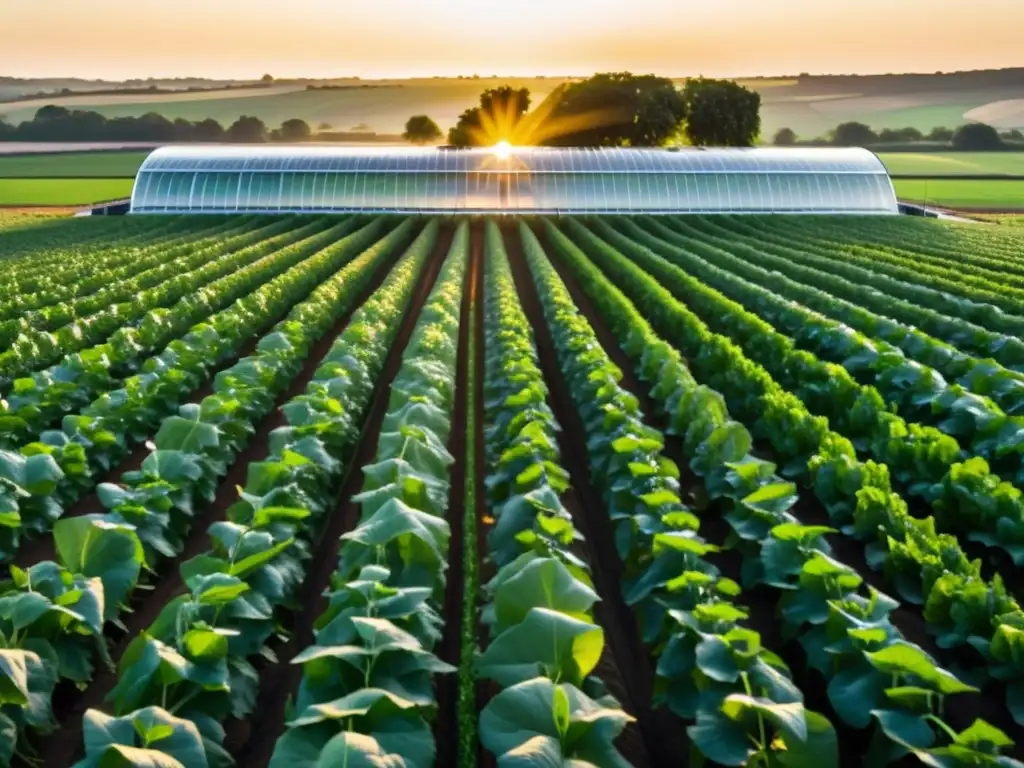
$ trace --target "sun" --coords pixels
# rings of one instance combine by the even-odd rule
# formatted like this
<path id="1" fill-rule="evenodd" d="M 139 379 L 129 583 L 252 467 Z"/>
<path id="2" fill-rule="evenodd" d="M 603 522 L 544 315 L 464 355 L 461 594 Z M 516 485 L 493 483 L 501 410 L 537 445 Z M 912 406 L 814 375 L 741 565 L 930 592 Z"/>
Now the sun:
<path id="1" fill-rule="evenodd" d="M 513 152 L 513 147 L 507 140 L 502 140 L 493 145 L 492 150 L 497 158 L 503 160 L 509 158 Z"/>

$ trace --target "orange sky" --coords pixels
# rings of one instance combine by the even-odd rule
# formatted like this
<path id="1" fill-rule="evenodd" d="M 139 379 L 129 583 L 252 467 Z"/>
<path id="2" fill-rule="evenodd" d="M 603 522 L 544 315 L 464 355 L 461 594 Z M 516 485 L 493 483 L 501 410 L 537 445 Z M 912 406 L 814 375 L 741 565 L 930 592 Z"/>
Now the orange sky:
<path id="1" fill-rule="evenodd" d="M 734 76 L 832 72 L 936 71 L 1024 65 L 1019 38 L 1024 26 L 1024 0 L 703 0 L 439 0 L 35 0 L 0 0 L 0 75 L 104 77 L 189 76 L 252 78 L 269 71 L 277 76 L 404 76 L 470 74 L 587 74 L 601 70 L 628 69 L 674 75 Z"/>

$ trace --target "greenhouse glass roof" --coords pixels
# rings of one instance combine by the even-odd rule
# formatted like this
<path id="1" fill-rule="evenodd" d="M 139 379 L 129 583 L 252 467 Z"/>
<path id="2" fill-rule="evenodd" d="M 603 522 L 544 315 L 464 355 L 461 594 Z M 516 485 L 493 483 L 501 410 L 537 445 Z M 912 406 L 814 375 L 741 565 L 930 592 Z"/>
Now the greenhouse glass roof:
<path id="1" fill-rule="evenodd" d="M 173 146 L 154 151 L 141 166 L 132 195 L 132 212 L 223 213 L 281 212 L 528 213 L 823 213 L 896 214 L 898 205 L 885 167 L 875 155 L 862 149 L 618 149 L 488 148 L 457 150 L 430 148 L 358 148 L 327 146 L 245 146 Z"/>

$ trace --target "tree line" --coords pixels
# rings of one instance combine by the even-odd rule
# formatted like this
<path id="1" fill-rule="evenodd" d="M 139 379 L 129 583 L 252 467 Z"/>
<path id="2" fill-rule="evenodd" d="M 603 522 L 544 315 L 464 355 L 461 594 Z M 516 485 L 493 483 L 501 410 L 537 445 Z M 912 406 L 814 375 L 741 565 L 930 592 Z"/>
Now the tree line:
<path id="1" fill-rule="evenodd" d="M 435 143 L 446 137 L 450 147 L 489 146 L 501 141 L 523 145 L 612 147 L 617 146 L 660 146 L 670 143 L 685 143 L 697 146 L 752 146 L 761 134 L 760 95 L 732 81 L 701 78 L 689 79 L 681 90 L 668 78 L 624 72 L 598 74 L 581 81 L 561 85 L 532 110 L 529 89 L 506 87 L 484 90 L 478 104 L 464 111 L 446 135 L 428 115 L 415 115 L 408 120 L 403 137 L 417 143 Z"/>
<path id="2" fill-rule="evenodd" d="M 261 119 L 251 116 L 242 116 L 226 127 L 212 118 L 196 121 L 180 118 L 173 120 L 156 113 L 149 113 L 136 117 L 122 117 L 108 118 L 97 112 L 85 110 L 70 110 L 62 106 L 48 105 L 38 109 L 32 120 L 13 125 L 0 119 L 0 141 L 57 142 L 108 141 L 169 142 L 225 142 L 258 143 L 272 141 L 293 142 L 310 140 L 313 136 L 312 130 L 306 121 L 296 118 L 284 121 L 279 128 L 271 129 Z"/>
<path id="3" fill-rule="evenodd" d="M 937 127 L 926 133 L 912 127 L 876 131 L 864 123 L 853 121 L 840 124 L 824 137 L 801 141 L 795 132 L 789 128 L 782 128 L 775 134 L 773 142 L 775 146 L 814 145 L 854 146 L 868 147 L 882 145 L 948 144 L 953 150 L 966 151 L 997 151 L 1009 149 L 1021 149 L 1024 144 L 1024 133 L 1017 129 L 1001 132 L 989 125 L 981 123 L 968 123 L 955 128 Z"/>

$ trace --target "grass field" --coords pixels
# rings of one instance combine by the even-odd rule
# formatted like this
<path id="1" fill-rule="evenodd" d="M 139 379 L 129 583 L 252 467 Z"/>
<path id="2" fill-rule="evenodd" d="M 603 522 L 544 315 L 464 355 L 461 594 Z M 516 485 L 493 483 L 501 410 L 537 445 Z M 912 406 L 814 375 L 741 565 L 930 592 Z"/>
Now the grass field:
<path id="1" fill-rule="evenodd" d="M 149 151 L 126 151 L 124 152 L 97 152 L 63 153 L 8 156 L 0 156 L 0 178 L 37 178 L 53 177 L 76 178 L 133 178 Z"/>
<path id="2" fill-rule="evenodd" d="M 970 152 L 952 153 L 939 152 L 935 153 L 883 153 L 879 155 L 892 175 L 980 175 L 987 174 L 1024 175 L 1024 152 Z M 3 174 L 3 165 L 0 161 L 0 175 Z"/>
<path id="3" fill-rule="evenodd" d="M 895 180 L 894 184 L 898 197 L 903 200 L 922 202 L 942 207 L 969 209 L 1010 210 L 1024 210 L 1024 181 L 1013 180 L 1009 181 L 941 180 L 924 179 L 920 180 Z"/>
<path id="4" fill-rule="evenodd" d="M 0 186 L 0 206 L 64 206 L 85 204 L 127 197 L 131 194 L 133 179 L 88 178 L 45 179 L 35 178 L 18 178 L 4 181 Z"/>

